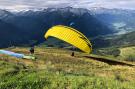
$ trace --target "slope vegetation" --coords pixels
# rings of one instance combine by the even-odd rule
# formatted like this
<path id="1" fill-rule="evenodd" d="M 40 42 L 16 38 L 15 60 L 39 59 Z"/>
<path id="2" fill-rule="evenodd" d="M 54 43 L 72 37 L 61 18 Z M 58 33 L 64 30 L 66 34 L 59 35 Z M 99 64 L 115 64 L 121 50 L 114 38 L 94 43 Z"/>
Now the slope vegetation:
<path id="1" fill-rule="evenodd" d="M 79 88 L 86 89 L 109 89 L 107 88 L 115 89 L 119 89 L 123 88 L 128 89 L 132 89 L 135 87 L 134 82 L 135 84 L 135 76 L 134 71 L 135 73 L 135 68 L 133 67 L 117 65 L 110 65 L 106 63 L 94 60 L 90 60 L 90 58 L 85 58 L 81 56 L 90 56 L 79 52 L 75 52 L 76 57 L 71 57 L 71 51 L 63 49 L 52 48 L 48 48 L 36 47 L 35 56 L 39 59 L 35 60 L 17 59 L 18 58 L 11 57 L 4 55 L 0 55 L 0 84 L 0 88 L 3 89 L 15 88 L 20 89 L 58 89 L 56 88 L 65 89 L 75 89 Z M 18 48 L 9 48 L 5 50 L 9 50 L 20 53 L 29 54 L 28 49 L 29 48 L 20 48 L 16 47 Z"/>

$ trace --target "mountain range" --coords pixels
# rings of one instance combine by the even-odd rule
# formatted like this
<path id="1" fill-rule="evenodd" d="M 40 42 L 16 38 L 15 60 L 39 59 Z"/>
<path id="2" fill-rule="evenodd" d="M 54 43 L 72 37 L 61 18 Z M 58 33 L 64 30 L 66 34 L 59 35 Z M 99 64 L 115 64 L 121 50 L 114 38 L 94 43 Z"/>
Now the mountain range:
<path id="1" fill-rule="evenodd" d="M 126 34 L 124 33 L 135 31 L 135 10 L 130 10 L 124 9 L 126 10 L 122 9 L 112 9 L 100 8 L 96 8 L 92 10 L 92 11 L 97 19 L 101 21 L 102 23 L 106 24 L 109 28 L 114 29 L 115 29 L 116 33 L 119 34 Z"/>
<path id="2" fill-rule="evenodd" d="M 44 36 L 44 35 L 49 28 L 56 25 L 64 25 L 72 27 L 78 30 L 84 34 L 88 37 L 92 39 L 97 37 L 109 35 L 118 34 L 123 32 L 124 33 L 134 31 L 134 26 L 135 26 L 133 21 L 134 19 L 134 15 L 133 11 L 123 10 L 119 10 L 115 9 L 111 10 L 103 8 L 93 9 L 87 10 L 89 9 L 80 8 L 76 8 L 69 7 L 65 8 L 51 8 L 39 10 L 31 10 L 15 12 L 10 11 L 6 10 L 0 10 L 0 42 L 0 47 L 6 47 L 19 45 L 23 45 L 25 44 L 30 46 L 33 45 L 41 43 L 45 41 Z M 129 18 L 129 14 L 133 16 L 131 16 Z M 97 43 L 97 38 L 96 41 L 95 43 Z"/>

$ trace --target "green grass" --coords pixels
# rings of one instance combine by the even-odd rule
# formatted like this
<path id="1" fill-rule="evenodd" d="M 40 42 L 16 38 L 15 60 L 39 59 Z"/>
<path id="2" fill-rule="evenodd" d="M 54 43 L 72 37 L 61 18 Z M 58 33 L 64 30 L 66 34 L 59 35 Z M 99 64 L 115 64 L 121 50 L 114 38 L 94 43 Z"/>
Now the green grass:
<path id="1" fill-rule="evenodd" d="M 124 47 L 126 48 L 122 48 L 121 47 L 120 52 L 121 50 L 120 57 L 126 60 L 133 61 L 135 61 L 135 47 Z"/>
<path id="2" fill-rule="evenodd" d="M 63 49 L 52 48 L 48 48 L 36 47 L 36 51 L 35 55 L 38 59 L 35 61 L 23 59 L 24 60 L 15 58 L 3 55 L 0 55 L 0 89 L 135 89 L 135 69 L 134 67 L 109 65 L 105 63 L 86 58 L 85 58 L 81 56 L 88 55 L 83 53 L 77 52 L 75 52 L 76 57 L 71 57 L 71 51 Z M 27 48 L 13 48 L 12 51 L 27 54 L 29 53 Z M 98 55 L 94 55 L 92 56 L 96 56 Z"/>
<path id="3" fill-rule="evenodd" d="M 124 46 L 126 47 L 122 46 L 124 47 L 111 47 L 105 48 L 95 49 L 97 50 L 93 53 L 97 54 L 95 55 L 101 57 L 103 56 L 105 58 L 106 58 L 114 60 L 130 61 L 135 61 L 135 46 Z"/>

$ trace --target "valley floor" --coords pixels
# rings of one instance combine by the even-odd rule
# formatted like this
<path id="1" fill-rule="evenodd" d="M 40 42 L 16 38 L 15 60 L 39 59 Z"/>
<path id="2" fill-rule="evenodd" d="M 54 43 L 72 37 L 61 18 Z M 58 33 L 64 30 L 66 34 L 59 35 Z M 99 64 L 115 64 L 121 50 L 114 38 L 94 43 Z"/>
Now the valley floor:
<path id="1" fill-rule="evenodd" d="M 38 58 L 35 60 L 20 59 L 4 55 L 0 55 L 0 89 L 135 89 L 135 66 L 121 65 L 114 65 L 99 61 L 92 58 L 94 56 L 99 57 L 96 55 L 89 55 L 79 52 L 75 52 L 75 57 L 69 56 L 71 55 L 71 51 L 64 49 L 50 48 L 36 47 L 35 52 L 35 56 Z M 15 48 L 8 48 L 5 50 L 15 51 L 13 52 L 22 53 L 29 55 L 29 54 L 28 48 L 18 47 Z M 124 63 L 135 65 L 135 62 L 128 62 L 124 61 Z M 83 56 L 92 56 L 91 58 L 87 58 Z"/>

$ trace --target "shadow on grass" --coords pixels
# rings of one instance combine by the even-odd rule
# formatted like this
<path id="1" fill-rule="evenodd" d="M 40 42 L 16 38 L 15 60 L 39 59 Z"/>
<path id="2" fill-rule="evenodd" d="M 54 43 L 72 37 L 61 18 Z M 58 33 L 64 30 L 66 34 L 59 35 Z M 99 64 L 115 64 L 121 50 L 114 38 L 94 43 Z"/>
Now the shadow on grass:
<path id="1" fill-rule="evenodd" d="M 83 56 L 83 57 L 92 59 L 93 60 L 94 60 L 106 63 L 110 65 L 116 65 L 129 66 L 135 66 L 135 65 L 130 64 L 118 61 L 106 59 L 105 58 L 101 58 L 88 56 Z"/>

